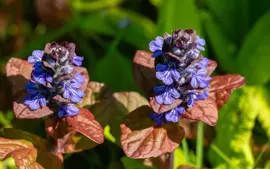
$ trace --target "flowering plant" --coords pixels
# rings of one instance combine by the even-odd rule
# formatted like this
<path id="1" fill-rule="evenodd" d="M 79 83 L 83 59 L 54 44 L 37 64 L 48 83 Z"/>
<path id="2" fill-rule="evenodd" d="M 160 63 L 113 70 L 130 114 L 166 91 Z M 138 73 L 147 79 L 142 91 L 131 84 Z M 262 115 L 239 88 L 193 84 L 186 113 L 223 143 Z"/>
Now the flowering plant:
<path id="1" fill-rule="evenodd" d="M 80 105 L 85 94 L 84 92 L 88 85 L 89 77 L 86 69 L 80 66 L 82 65 L 83 57 L 77 56 L 75 52 L 75 44 L 64 42 L 60 44 L 54 42 L 46 44 L 44 51 L 42 50 L 34 50 L 31 56 L 28 57 L 28 61 L 16 58 L 11 58 L 6 66 L 6 73 L 12 87 L 12 95 L 14 99 L 13 106 L 13 110 L 16 118 L 23 119 L 32 119 L 45 118 L 46 130 L 49 135 L 53 137 L 55 141 L 50 142 L 53 152 L 58 153 L 63 153 L 80 151 L 84 149 L 92 147 L 95 145 L 90 140 L 98 144 L 103 143 L 104 139 L 102 126 L 97 122 L 91 112 Z M 73 138 L 74 136 L 81 137 L 86 137 L 89 139 L 82 139 L 83 141 L 88 140 L 84 147 L 76 147 L 77 142 L 75 143 Z"/>
<path id="2" fill-rule="evenodd" d="M 215 125 L 218 119 L 218 111 L 227 101 L 232 91 L 244 85 L 245 79 L 239 75 L 230 74 L 211 77 L 211 73 L 213 72 L 217 65 L 215 61 L 207 59 L 200 54 L 200 51 L 204 50 L 205 40 L 201 38 L 197 35 L 195 30 L 189 29 L 176 29 L 171 35 L 166 32 L 164 37 L 158 37 L 154 40 L 150 42 L 149 47 L 152 53 L 144 51 L 137 51 L 133 61 L 133 72 L 137 85 L 146 95 L 149 101 L 150 107 L 144 106 L 130 113 L 121 126 L 122 131 L 121 142 L 123 149 L 127 156 L 134 158 L 143 158 L 156 157 L 162 154 L 173 151 L 179 144 L 183 138 L 185 133 L 182 127 L 178 125 L 180 118 L 185 118 L 191 120 L 202 121 L 210 125 Z"/>

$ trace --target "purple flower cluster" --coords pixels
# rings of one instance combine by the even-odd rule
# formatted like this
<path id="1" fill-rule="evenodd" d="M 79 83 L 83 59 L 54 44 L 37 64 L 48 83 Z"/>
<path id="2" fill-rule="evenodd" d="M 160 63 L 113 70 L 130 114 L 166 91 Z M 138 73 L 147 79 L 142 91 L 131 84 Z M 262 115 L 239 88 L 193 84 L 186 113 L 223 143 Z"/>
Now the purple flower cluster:
<path id="1" fill-rule="evenodd" d="M 60 44 L 54 43 L 46 44 L 45 51 L 39 50 L 34 50 L 31 56 L 28 57 L 28 62 L 33 64 L 33 68 L 31 76 L 31 80 L 25 85 L 25 89 L 29 95 L 25 98 L 24 103 L 32 110 L 36 110 L 40 109 L 44 106 L 48 106 L 58 113 L 58 117 L 65 117 L 77 115 L 79 111 L 75 104 L 79 103 L 86 94 L 80 89 L 86 78 L 76 71 L 74 67 L 82 65 L 83 57 L 77 56 L 74 51 L 75 51 L 75 44 L 65 42 Z"/>
<path id="2" fill-rule="evenodd" d="M 200 55 L 200 51 L 204 51 L 205 40 L 199 37 L 194 30 L 190 29 L 183 30 L 182 28 L 177 30 L 173 31 L 172 35 L 166 33 L 164 37 L 156 37 L 155 40 L 151 41 L 149 45 L 150 51 L 154 53 L 151 57 L 155 58 L 156 78 L 162 83 L 153 88 L 156 102 L 161 105 L 172 105 L 176 99 L 181 99 L 182 103 L 176 107 L 168 111 L 158 114 L 154 112 L 150 115 L 157 125 L 160 125 L 165 122 L 178 122 L 181 116 L 187 108 L 192 107 L 195 101 L 209 98 L 208 97 L 208 89 L 211 78 L 207 72 L 207 67 L 209 60 Z"/>

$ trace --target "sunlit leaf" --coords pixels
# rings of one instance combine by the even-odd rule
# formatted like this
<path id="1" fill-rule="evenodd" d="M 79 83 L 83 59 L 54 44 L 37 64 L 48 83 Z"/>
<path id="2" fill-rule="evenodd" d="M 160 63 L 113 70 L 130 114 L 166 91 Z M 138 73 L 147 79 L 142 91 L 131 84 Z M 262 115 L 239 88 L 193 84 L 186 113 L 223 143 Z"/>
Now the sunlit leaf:
<path id="1" fill-rule="evenodd" d="M 175 169 L 179 168 L 177 167 L 184 164 L 187 164 L 186 161 L 183 150 L 179 147 L 176 149 L 175 148 L 174 155 L 174 169 Z"/>
<path id="2" fill-rule="evenodd" d="M 88 11 L 86 12 L 98 10 L 105 8 L 113 7 L 121 4 L 124 0 L 113 0 L 109 1 L 105 0 L 100 0 L 98 1 L 89 2 L 85 1 L 73 1 L 71 4 L 73 7 L 74 8 L 81 11 Z"/>
<path id="3" fill-rule="evenodd" d="M 121 144 L 124 151 L 127 156 L 133 158 L 143 158 L 156 157 L 168 152 L 172 152 L 180 143 L 184 136 L 184 130 L 180 127 L 175 124 L 171 123 L 166 124 L 162 126 L 155 126 L 154 122 L 149 118 L 152 111 L 148 106 L 143 106 L 128 114 L 125 120 L 121 126 L 122 133 L 121 138 Z"/>
<path id="4" fill-rule="evenodd" d="M 215 125 L 218 119 L 218 109 L 216 103 L 213 99 L 209 98 L 206 100 L 202 100 L 196 101 L 192 107 L 187 109 L 185 113 L 181 116 L 184 118 L 186 118 L 190 120 L 199 120 L 204 122 L 212 126 Z"/>
<path id="5" fill-rule="evenodd" d="M 36 162 L 38 153 L 36 148 L 34 147 L 33 147 L 32 143 L 24 140 L 13 140 L 2 138 L 0 138 L 0 160 L 4 160 L 10 157 L 13 157 L 15 162 L 16 166 L 20 168 L 39 169 L 44 169 L 45 167 Z M 38 159 L 43 160 L 51 164 L 52 168 L 59 169 L 63 168 L 62 167 L 61 161 L 58 160 L 53 154 L 41 152 L 42 155 Z M 44 154 L 48 154 L 45 157 Z M 50 159 L 47 158 L 50 157 Z"/>
<path id="6" fill-rule="evenodd" d="M 213 77 L 213 78 L 210 83 L 209 96 L 210 97 L 206 100 L 202 100 L 196 101 L 194 105 L 190 108 L 188 108 L 184 114 L 183 113 L 182 117 L 185 118 L 192 120 L 199 120 L 204 122 L 212 126 L 214 126 L 216 123 L 218 119 L 218 109 L 220 109 L 227 101 L 233 90 L 239 88 L 245 84 L 245 78 L 239 75 L 234 75 L 228 74 L 226 75 Z"/>
<path id="7" fill-rule="evenodd" d="M 219 110 L 228 100 L 230 95 L 231 95 L 232 91 L 243 86 L 245 83 L 245 78 L 239 75 L 227 74 L 226 75 L 218 76 L 214 76 L 210 83 L 210 87 L 209 91 L 211 99 L 215 100 L 216 103 Z"/>
<path id="8" fill-rule="evenodd" d="M 80 109 L 80 113 L 78 115 L 71 117 L 67 117 L 67 123 L 69 126 L 69 130 L 72 131 L 76 131 L 84 135 L 90 139 L 91 140 L 99 144 L 103 143 L 104 141 L 103 129 L 99 123 L 94 119 L 94 117 L 90 111 L 86 109 Z"/>
<path id="9" fill-rule="evenodd" d="M 228 102 L 220 112 L 219 115 L 219 120 L 217 124 L 216 129 L 217 130 L 215 139 L 212 143 L 217 147 L 225 154 L 230 158 L 231 164 L 226 162 L 224 159 L 211 149 L 209 153 L 210 161 L 213 166 L 223 165 L 223 168 L 229 168 L 230 166 L 233 168 L 253 168 L 254 160 L 251 149 L 250 144 L 252 134 L 252 130 L 255 124 L 255 120 L 258 114 L 262 110 L 258 107 L 260 104 L 260 99 L 257 99 L 260 95 L 255 87 L 244 87 L 244 88 L 235 92 L 231 97 Z"/>
<path id="10" fill-rule="evenodd" d="M 0 137 L 6 138 L 9 139 L 22 139 L 30 142 L 40 151 L 47 151 L 48 149 L 48 144 L 47 140 L 44 139 L 39 136 L 22 130 L 13 128 L 4 128 L 0 129 Z"/>
<path id="11" fill-rule="evenodd" d="M 91 148 L 99 144 L 103 143 L 104 139 L 103 130 L 102 126 L 96 121 L 90 111 L 86 109 L 80 108 L 80 113 L 76 116 L 64 118 L 58 119 L 60 118 L 49 118 L 45 120 L 46 129 L 47 133 L 57 141 L 58 147 L 57 151 L 61 153 L 67 153 L 76 152 Z"/>
<path id="12" fill-rule="evenodd" d="M 201 169 L 199 168 L 198 168 L 190 166 L 184 165 L 182 165 L 177 168 L 179 169 Z M 210 169 L 208 168 L 200 168 L 203 169 Z"/>

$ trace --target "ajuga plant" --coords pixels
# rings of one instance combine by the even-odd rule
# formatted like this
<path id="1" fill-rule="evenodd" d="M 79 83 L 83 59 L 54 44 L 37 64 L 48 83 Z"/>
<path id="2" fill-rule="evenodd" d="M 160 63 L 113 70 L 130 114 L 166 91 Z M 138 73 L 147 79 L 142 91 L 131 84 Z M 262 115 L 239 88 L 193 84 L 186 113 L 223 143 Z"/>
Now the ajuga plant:
<path id="1" fill-rule="evenodd" d="M 124 151 L 128 157 L 135 158 L 146 158 L 155 157 L 173 151 L 179 144 L 185 135 L 184 129 L 179 124 L 181 118 L 198 121 L 202 121 L 214 127 L 218 119 L 218 111 L 227 101 L 232 91 L 244 85 L 245 80 L 242 76 L 235 74 L 229 74 L 211 77 L 211 73 L 213 72 L 217 65 L 215 61 L 208 59 L 201 55 L 200 51 L 204 50 L 205 40 L 198 36 L 195 30 L 189 29 L 176 29 L 171 34 L 165 33 L 164 37 L 157 37 L 149 43 L 149 48 L 152 53 L 144 51 L 137 51 L 133 61 L 133 67 L 134 77 L 138 86 L 145 94 L 149 101 L 149 106 L 143 106 L 128 114 L 121 126 L 122 135 L 121 136 L 121 144 Z"/>
<path id="2" fill-rule="evenodd" d="M 87 87 L 89 81 L 89 77 L 86 69 L 81 67 L 83 58 L 75 54 L 75 44 L 66 42 L 59 44 L 54 42 L 46 44 L 45 50 L 34 50 L 31 56 L 29 56 L 27 61 L 17 58 L 11 58 L 6 65 L 6 73 L 12 88 L 12 96 L 14 100 L 13 105 L 13 110 L 17 119 L 37 119 L 42 118 L 45 120 L 46 130 L 50 137 L 47 141 L 40 138 L 35 142 L 37 136 L 28 135 L 26 139 L 31 141 L 36 148 L 39 147 L 38 151 L 47 151 L 54 154 L 75 152 L 92 147 L 96 144 L 101 144 L 104 140 L 102 127 L 95 119 L 91 112 L 87 109 L 81 108 L 82 99 L 85 95 L 84 91 Z M 29 147 L 28 143 L 13 140 L 3 139 L 4 145 L 9 147 L 4 150 L 10 150 L 0 155 L 0 160 L 12 155 L 19 167 L 30 167 L 33 163 L 28 160 L 35 161 L 36 153 L 31 158 L 25 154 L 25 159 L 19 157 L 25 152 L 17 150 L 25 145 Z M 81 147 L 76 145 L 81 141 L 84 142 Z M 34 148 L 30 146 L 29 151 Z M 76 136 L 76 142 L 73 140 Z M 84 140 L 80 138 L 85 137 Z M 40 167 L 39 164 L 35 164 Z"/>

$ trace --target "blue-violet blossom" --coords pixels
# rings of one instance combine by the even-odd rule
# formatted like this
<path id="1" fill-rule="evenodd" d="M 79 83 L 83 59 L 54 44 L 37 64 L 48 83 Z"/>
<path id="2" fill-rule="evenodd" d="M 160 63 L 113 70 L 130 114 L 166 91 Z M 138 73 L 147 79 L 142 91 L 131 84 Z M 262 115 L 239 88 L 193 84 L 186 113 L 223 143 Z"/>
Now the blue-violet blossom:
<path id="1" fill-rule="evenodd" d="M 85 80 L 85 77 L 76 71 L 75 66 L 82 66 L 83 57 L 76 55 L 75 50 L 75 44 L 65 42 L 60 44 L 54 43 L 48 43 L 46 46 L 44 51 L 40 50 L 34 50 L 31 56 L 28 57 L 28 62 L 33 64 L 33 68 L 30 81 L 25 85 L 25 89 L 29 95 L 25 98 L 24 103 L 32 110 L 36 110 L 40 109 L 44 106 L 47 106 L 51 108 L 57 113 L 59 118 L 77 115 L 79 113 L 79 109 L 75 105 L 80 102 L 84 96 L 84 92 L 80 89 Z"/>
<path id="2" fill-rule="evenodd" d="M 208 98 L 208 93 L 209 83 L 211 79 L 206 67 L 210 61 L 199 53 L 204 50 L 205 40 L 199 37 L 194 30 L 190 29 L 183 30 L 182 28 L 177 30 L 173 31 L 172 35 L 166 33 L 164 37 L 157 37 L 152 41 L 149 44 L 150 51 L 153 52 L 152 57 L 156 58 L 155 61 L 156 77 L 162 84 L 157 85 L 152 89 L 154 90 L 156 103 L 162 105 L 170 105 L 174 103 L 177 98 L 182 100 L 181 104 L 174 108 L 165 112 L 158 114 L 154 112 L 150 115 L 157 125 L 161 125 L 165 122 L 178 122 L 181 116 L 187 108 L 192 107 L 196 100 L 203 100 Z"/>

